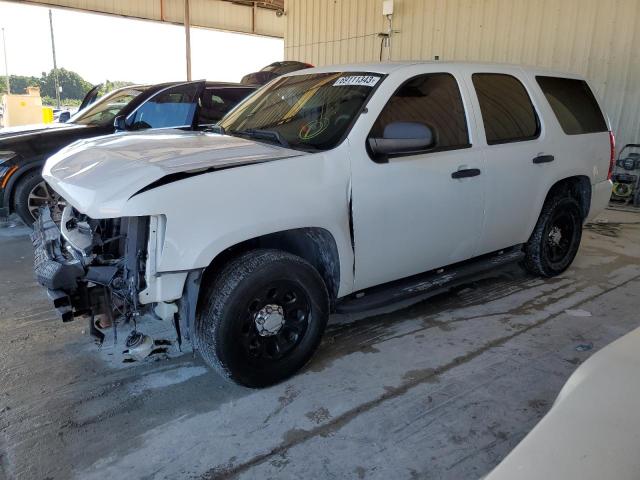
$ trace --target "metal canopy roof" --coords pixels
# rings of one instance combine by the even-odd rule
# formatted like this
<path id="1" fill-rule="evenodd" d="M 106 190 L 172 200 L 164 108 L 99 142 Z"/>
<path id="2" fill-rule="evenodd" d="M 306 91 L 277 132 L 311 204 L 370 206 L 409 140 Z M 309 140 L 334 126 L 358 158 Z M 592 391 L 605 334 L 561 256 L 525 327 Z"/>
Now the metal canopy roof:
<path id="1" fill-rule="evenodd" d="M 189 0 L 190 22 L 191 26 L 282 38 L 285 30 L 284 0 Z M 81 11 L 113 15 L 130 18 L 178 24 L 184 24 L 185 0 L 25 0 L 8 0 L 17 3 L 25 3 L 44 6 L 66 8 Z"/>

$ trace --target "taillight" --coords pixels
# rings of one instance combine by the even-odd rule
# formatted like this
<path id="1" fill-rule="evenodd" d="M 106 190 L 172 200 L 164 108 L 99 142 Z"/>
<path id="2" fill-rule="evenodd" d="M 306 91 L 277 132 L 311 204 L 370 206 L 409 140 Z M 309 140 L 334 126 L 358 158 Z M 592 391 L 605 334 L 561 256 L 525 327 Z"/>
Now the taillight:
<path id="1" fill-rule="evenodd" d="M 607 179 L 610 180 L 612 179 L 613 172 L 615 164 L 615 137 L 612 131 L 609 132 L 610 144 L 610 163 L 609 168 L 608 175 Z"/>

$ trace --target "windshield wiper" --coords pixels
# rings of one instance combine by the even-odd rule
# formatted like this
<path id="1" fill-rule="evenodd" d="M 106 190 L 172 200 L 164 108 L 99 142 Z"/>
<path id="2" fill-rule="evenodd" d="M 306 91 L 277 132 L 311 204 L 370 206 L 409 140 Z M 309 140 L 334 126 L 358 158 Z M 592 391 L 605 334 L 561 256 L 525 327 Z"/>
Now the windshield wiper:
<path id="1" fill-rule="evenodd" d="M 270 130 L 254 129 L 247 129 L 245 130 L 234 130 L 229 133 L 240 135 L 245 135 L 252 138 L 268 140 L 274 140 L 282 146 L 289 149 L 289 144 L 282 136 L 279 132 Z"/>

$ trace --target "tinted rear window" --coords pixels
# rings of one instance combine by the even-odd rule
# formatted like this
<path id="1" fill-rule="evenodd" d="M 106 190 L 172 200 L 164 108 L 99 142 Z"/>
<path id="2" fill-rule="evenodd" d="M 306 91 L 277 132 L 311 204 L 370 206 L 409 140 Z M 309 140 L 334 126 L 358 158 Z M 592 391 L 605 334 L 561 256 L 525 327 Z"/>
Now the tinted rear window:
<path id="1" fill-rule="evenodd" d="M 583 134 L 608 131 L 607 124 L 594 96 L 586 82 L 582 80 L 543 76 L 537 76 L 536 79 L 556 116 L 564 132 L 569 135 Z"/>
<path id="2" fill-rule="evenodd" d="M 477 95 L 481 110 L 486 137 L 488 145 L 527 140 L 535 138 L 539 135 L 539 126 L 538 119 L 530 98 L 525 88 L 520 81 L 511 75 L 488 73 L 475 73 L 472 78 Z"/>

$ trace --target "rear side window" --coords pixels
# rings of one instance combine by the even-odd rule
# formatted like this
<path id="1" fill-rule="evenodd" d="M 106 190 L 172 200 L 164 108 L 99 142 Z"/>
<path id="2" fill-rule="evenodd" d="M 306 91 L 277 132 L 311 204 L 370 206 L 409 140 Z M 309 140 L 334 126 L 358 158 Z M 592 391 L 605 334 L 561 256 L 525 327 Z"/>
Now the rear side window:
<path id="1" fill-rule="evenodd" d="M 224 88 L 209 88 L 205 90 L 201 98 L 198 116 L 198 124 L 201 126 L 215 124 L 227 113 L 249 94 L 253 92 L 253 89 L 245 88 L 226 87 Z"/>
<path id="2" fill-rule="evenodd" d="M 376 138 L 384 138 L 386 127 L 393 123 L 400 122 L 416 122 L 429 126 L 435 134 L 436 144 L 432 151 L 469 147 L 469 140 L 464 106 L 457 82 L 451 74 L 445 73 L 436 73 L 420 75 L 409 80 L 400 87 L 389 100 L 374 124 L 370 136 Z"/>
<path id="3" fill-rule="evenodd" d="M 528 140 L 537 138 L 539 134 L 539 125 L 538 118 L 530 98 L 523 84 L 513 76 L 504 74 L 484 73 L 476 73 L 471 77 L 475 88 L 480 106 L 487 141 L 488 145 Z"/>
<path id="4" fill-rule="evenodd" d="M 604 132 L 608 130 L 607 124 L 595 98 L 587 83 L 582 80 L 544 76 L 537 76 L 536 79 L 561 126 L 564 132 L 569 135 L 585 134 L 599 132 Z"/>

